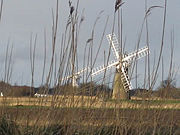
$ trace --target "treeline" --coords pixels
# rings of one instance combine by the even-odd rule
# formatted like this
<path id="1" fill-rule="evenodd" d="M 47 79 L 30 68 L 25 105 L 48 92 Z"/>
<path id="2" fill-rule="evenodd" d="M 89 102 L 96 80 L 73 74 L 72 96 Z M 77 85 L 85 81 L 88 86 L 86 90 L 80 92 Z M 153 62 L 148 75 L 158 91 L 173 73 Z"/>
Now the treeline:
<path id="1" fill-rule="evenodd" d="M 104 85 L 100 85 L 96 84 L 93 82 L 82 84 L 81 83 L 79 87 L 72 87 L 72 85 L 68 84 L 60 86 L 55 86 L 57 87 L 50 88 L 46 86 L 36 87 L 38 88 L 27 86 L 14 86 L 9 84 L 2 81 L 0 83 L 0 92 L 4 93 L 3 94 L 3 96 L 18 97 L 32 96 L 36 93 L 41 94 L 58 95 L 80 95 L 91 96 L 100 95 L 108 97 L 110 96 L 109 94 L 113 91 L 108 86 Z"/>
<path id="2" fill-rule="evenodd" d="M 34 88 L 27 86 L 13 86 L 9 84 L 2 81 L 0 83 L 0 92 L 4 93 L 3 94 L 3 96 L 18 97 L 28 96 L 32 95 L 35 91 L 37 91 L 38 88 Z"/>
<path id="3" fill-rule="evenodd" d="M 83 83 L 85 84 L 80 84 L 79 87 L 72 87 L 72 85 L 68 84 L 60 86 L 55 86 L 57 87 L 50 88 L 43 86 L 37 88 L 28 86 L 13 86 L 2 81 L 0 83 L 0 92 L 4 93 L 3 94 L 3 96 L 18 97 L 22 97 L 31 96 L 33 97 L 35 93 L 41 94 L 56 95 L 75 95 L 94 96 L 98 96 L 104 98 L 111 98 L 112 92 L 112 88 L 107 87 L 109 86 L 97 84 L 93 82 Z M 156 97 L 161 98 L 176 99 L 180 99 L 180 88 L 176 88 L 174 84 L 172 83 L 170 83 L 166 80 L 164 80 L 156 90 L 148 90 L 140 88 L 135 89 L 130 91 L 130 96 L 133 96 L 143 98 L 152 98 Z"/>

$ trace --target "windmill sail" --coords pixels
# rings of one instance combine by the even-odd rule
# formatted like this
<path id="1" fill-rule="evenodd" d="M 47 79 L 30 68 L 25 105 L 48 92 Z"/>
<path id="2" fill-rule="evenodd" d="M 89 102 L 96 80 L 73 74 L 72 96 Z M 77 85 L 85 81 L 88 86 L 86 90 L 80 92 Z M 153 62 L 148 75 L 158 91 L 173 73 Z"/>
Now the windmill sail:
<path id="1" fill-rule="evenodd" d="M 73 87 L 77 87 L 78 85 L 77 81 L 81 76 L 80 75 L 84 72 L 85 72 L 89 70 L 89 67 L 87 67 L 77 72 L 72 75 L 62 78 L 61 81 L 63 81 L 71 79 L 72 81 L 72 85 Z"/>
<path id="2" fill-rule="evenodd" d="M 126 92 L 132 89 L 133 88 L 128 75 L 127 71 L 125 70 L 126 66 L 125 68 L 124 64 L 122 64 L 120 72 L 121 72 L 121 80 L 123 84 L 124 88 L 124 89 Z"/>
<path id="3" fill-rule="evenodd" d="M 92 70 L 92 72 L 91 76 L 94 76 L 99 74 L 105 71 L 105 70 L 109 70 L 110 69 L 114 66 L 118 65 L 119 63 L 119 61 L 112 61 L 106 66 L 104 65 L 96 68 Z"/>
<path id="4" fill-rule="evenodd" d="M 149 49 L 146 45 L 146 47 L 140 49 L 134 52 L 129 54 L 121 60 L 124 62 L 127 61 L 129 63 L 133 61 L 141 58 L 147 56 L 150 52 L 149 53 Z"/>
<path id="5" fill-rule="evenodd" d="M 119 60 L 120 56 L 119 55 L 119 50 L 120 52 L 119 46 L 118 39 L 117 39 L 115 34 L 109 34 L 106 36 L 108 41 L 112 48 L 111 48 L 114 55 L 117 60 Z"/>

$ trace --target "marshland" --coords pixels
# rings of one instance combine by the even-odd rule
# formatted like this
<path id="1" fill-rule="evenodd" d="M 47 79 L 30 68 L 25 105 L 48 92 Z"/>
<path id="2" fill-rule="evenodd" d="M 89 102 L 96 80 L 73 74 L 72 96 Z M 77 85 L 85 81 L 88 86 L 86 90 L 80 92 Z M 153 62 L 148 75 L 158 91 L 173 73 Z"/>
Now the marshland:
<path id="1" fill-rule="evenodd" d="M 0 83 L 0 135 L 89 135 L 142 135 L 156 134 L 167 135 L 176 135 L 180 134 L 180 89 L 179 52 L 180 48 L 179 43 L 180 28 L 178 14 L 180 7 L 180 1 L 161 0 L 156 2 L 152 0 L 142 0 L 134 2 L 127 0 L 101 0 L 97 1 L 93 0 L 82 1 L 78 0 L 71 1 L 63 0 L 33 0 L 29 1 L 25 0 L 12 1 L 0 0 L 0 42 L 1 46 L 0 53 L 0 73 L 1 78 Z"/>

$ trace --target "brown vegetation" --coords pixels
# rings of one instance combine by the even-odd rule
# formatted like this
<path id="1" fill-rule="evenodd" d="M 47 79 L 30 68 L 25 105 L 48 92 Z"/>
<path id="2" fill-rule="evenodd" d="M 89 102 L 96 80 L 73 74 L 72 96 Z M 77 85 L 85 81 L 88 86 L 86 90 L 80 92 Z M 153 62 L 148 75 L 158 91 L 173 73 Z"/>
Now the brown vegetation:
<path id="1" fill-rule="evenodd" d="M 106 85 L 105 81 L 107 77 L 106 70 L 103 76 L 102 82 L 98 85 L 92 81 L 92 77 L 90 77 L 90 73 L 83 73 L 82 77 L 83 81 L 79 88 L 73 87 L 68 82 L 68 80 L 64 80 L 62 76 L 70 75 L 72 79 L 75 75 L 76 69 L 78 72 L 78 66 L 77 53 L 80 28 L 84 20 L 84 16 L 79 16 L 78 12 L 79 0 L 78 0 L 75 7 L 70 0 L 69 3 L 70 12 L 65 30 L 62 37 L 58 37 L 59 15 L 59 1 L 57 0 L 56 9 L 52 11 L 52 44 L 49 45 L 52 47 L 48 73 L 45 79 L 46 57 L 46 34 L 45 32 L 44 55 L 44 61 L 42 79 L 42 87 L 38 88 L 39 89 L 34 88 L 34 80 L 36 53 L 36 45 L 37 35 L 33 38 L 31 35 L 30 44 L 31 85 L 32 86 L 13 86 L 9 84 L 11 78 L 12 66 L 12 48 L 9 52 L 9 45 L 7 48 L 6 53 L 4 77 L 2 82 L 0 82 L 0 92 L 2 92 L 4 96 L 0 98 L 0 135 L 30 135 L 34 134 L 41 135 L 59 135 L 63 134 L 70 135 L 80 134 L 115 135 L 132 135 L 137 134 L 141 135 L 148 134 L 173 134 L 177 135 L 180 134 L 180 105 L 179 101 L 180 95 L 179 89 L 175 87 L 168 81 L 167 85 L 162 85 L 155 91 L 152 90 L 156 82 L 158 71 L 162 57 L 162 53 L 164 45 L 164 39 L 166 19 L 166 14 L 167 0 L 165 0 L 163 28 L 158 62 L 151 79 L 149 54 L 145 66 L 145 75 L 144 80 L 148 79 L 148 82 L 144 82 L 144 88 L 135 93 L 133 98 L 137 100 L 130 100 L 126 101 L 118 100 L 112 100 L 111 97 L 112 90 Z M 87 41 L 84 49 L 83 68 L 90 67 L 92 72 L 101 47 L 107 25 L 108 17 L 100 40 L 100 42 L 94 59 L 93 52 L 95 33 L 95 28 L 96 24 L 99 19 L 102 12 L 100 12 L 96 19 L 92 29 L 91 36 Z M 116 3 L 115 8 L 112 33 L 114 33 L 116 17 L 118 14 L 118 35 L 120 42 L 121 54 L 123 50 L 122 29 L 122 11 L 119 10 L 124 2 L 118 0 Z M 134 47 L 138 49 L 142 35 L 144 24 L 146 24 L 147 45 L 149 46 L 148 20 L 147 19 L 152 9 L 159 6 L 153 6 L 146 10 L 145 15 L 139 37 L 138 44 Z M 61 62 L 56 66 L 57 63 L 56 56 L 57 37 L 62 39 L 58 53 L 60 57 L 57 61 Z M 170 69 L 168 80 L 171 80 L 173 77 L 172 73 L 173 43 L 172 44 L 172 49 Z M 111 47 L 109 47 L 107 59 L 104 52 L 104 63 L 108 64 L 110 56 Z M 43 94 L 47 94 L 47 97 L 36 98 L 32 96 L 37 92 Z M 135 69 L 137 75 L 137 60 L 133 63 L 132 74 Z M 3 0 L 1 0 L 0 19 L 1 20 L 3 5 Z M 146 83 L 148 84 L 147 89 L 149 90 L 145 90 Z M 138 84 L 137 78 L 136 79 L 136 87 Z M 85 56 L 86 52 L 89 56 Z"/>

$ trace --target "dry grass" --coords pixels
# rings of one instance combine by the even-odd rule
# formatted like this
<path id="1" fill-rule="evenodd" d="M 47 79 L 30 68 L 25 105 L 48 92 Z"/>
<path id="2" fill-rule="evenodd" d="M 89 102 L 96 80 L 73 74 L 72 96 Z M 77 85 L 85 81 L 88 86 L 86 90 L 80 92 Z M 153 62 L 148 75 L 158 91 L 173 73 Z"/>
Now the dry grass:
<path id="1" fill-rule="evenodd" d="M 180 127 L 180 115 L 179 110 L 165 109 L 132 109 L 128 108 L 124 109 L 104 108 L 63 108 L 41 107 L 19 107 L 8 107 L 4 108 L 0 107 L 1 111 L 0 115 L 5 117 L 5 116 L 14 121 L 18 125 L 20 125 L 23 129 L 28 127 L 35 131 L 33 133 L 37 134 L 39 130 L 43 127 L 51 127 L 54 132 L 58 129 L 58 131 L 66 129 L 64 134 L 73 134 L 76 132 L 80 133 L 82 132 L 86 132 L 86 134 L 90 134 L 101 133 L 102 135 L 107 134 L 106 132 L 111 132 L 108 134 L 139 134 L 139 133 L 144 134 L 148 133 L 152 134 L 153 131 L 160 134 L 166 134 L 172 132 L 178 134 L 178 127 Z M 54 130 L 53 125 L 60 125 L 61 128 L 55 129 Z M 115 133 L 116 127 L 118 133 Z M 104 132 L 105 129 L 105 133 Z"/>
<path id="2" fill-rule="evenodd" d="M 164 109 L 180 109 L 180 104 L 178 101 L 180 100 L 171 100 L 171 102 L 168 102 L 162 99 L 149 99 L 147 98 L 142 100 L 142 99 L 135 97 L 133 97 L 133 100 L 129 101 L 115 101 L 111 100 L 107 101 L 103 101 L 103 100 L 95 96 L 89 97 L 91 96 L 58 96 L 54 97 L 50 96 L 49 97 L 37 98 L 30 98 L 26 97 L 16 98 L 10 97 L 4 98 L 0 98 L 0 105 L 3 106 L 34 106 L 45 107 L 49 107 L 68 108 L 74 107 L 77 108 L 83 108 L 81 107 L 90 108 L 115 108 L 113 109 L 122 108 L 131 108 L 138 109 L 144 108 L 151 109 L 155 108 Z"/>

